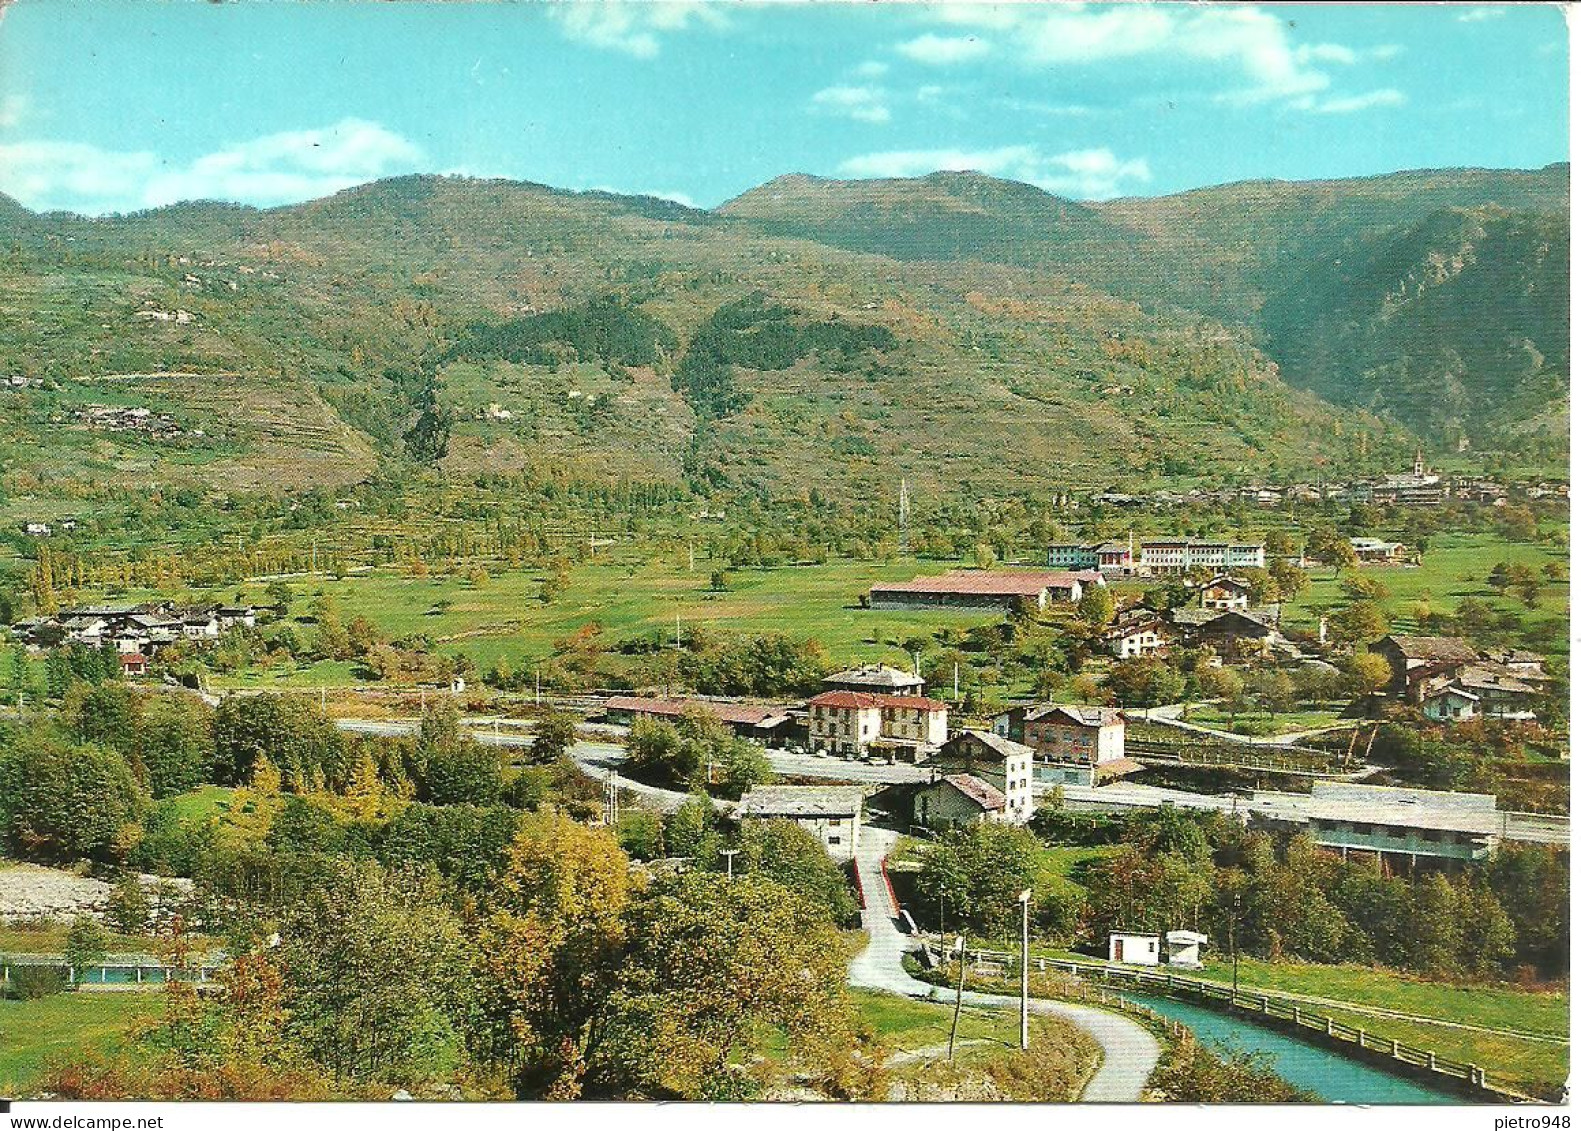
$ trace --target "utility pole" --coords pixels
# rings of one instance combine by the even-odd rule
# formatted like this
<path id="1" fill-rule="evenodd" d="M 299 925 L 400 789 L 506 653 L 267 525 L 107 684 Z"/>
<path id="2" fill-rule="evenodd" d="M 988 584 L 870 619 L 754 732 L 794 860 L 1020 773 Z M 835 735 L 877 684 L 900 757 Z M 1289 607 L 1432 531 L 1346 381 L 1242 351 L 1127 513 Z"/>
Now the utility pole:
<path id="1" fill-rule="evenodd" d="M 675 619 L 675 647 L 678 652 L 682 649 L 681 632 L 681 621 L 680 614 L 677 613 Z"/>
<path id="2" fill-rule="evenodd" d="M 541 667 L 535 664 L 535 706 L 541 706 Z"/>
<path id="3" fill-rule="evenodd" d="M 693 540 L 689 539 L 688 544 L 688 572 L 693 572 L 695 569 L 695 545 Z"/>
<path id="4" fill-rule="evenodd" d="M 909 551 L 909 529 L 910 509 L 909 486 L 907 480 L 903 478 L 900 485 L 898 524 L 898 550 L 900 555 L 907 555 Z"/>
<path id="5" fill-rule="evenodd" d="M 726 849 L 719 852 L 725 858 L 727 863 L 727 882 L 733 882 L 733 859 L 740 849 Z"/>
<path id="6" fill-rule="evenodd" d="M 960 700 L 960 680 L 959 665 L 957 661 L 953 666 L 953 677 L 954 689 L 953 698 L 958 707 Z"/>
<path id="7" fill-rule="evenodd" d="M 1031 889 L 1025 889 L 1018 896 L 1022 913 L 1021 984 L 1020 1025 L 1020 1048 L 1024 1053 L 1029 1047 L 1029 909 Z"/>
<path id="8" fill-rule="evenodd" d="M 949 1040 L 948 1059 L 952 1062 L 954 1053 L 962 1003 L 966 967 L 965 936 L 958 936 L 956 948 L 959 956 L 960 966 L 954 1012 Z"/>
<path id="9" fill-rule="evenodd" d="M 1233 897 L 1233 915 L 1231 925 L 1232 975 L 1232 1005 L 1238 1000 L 1238 925 L 1241 908 L 1241 894 L 1237 891 Z"/>

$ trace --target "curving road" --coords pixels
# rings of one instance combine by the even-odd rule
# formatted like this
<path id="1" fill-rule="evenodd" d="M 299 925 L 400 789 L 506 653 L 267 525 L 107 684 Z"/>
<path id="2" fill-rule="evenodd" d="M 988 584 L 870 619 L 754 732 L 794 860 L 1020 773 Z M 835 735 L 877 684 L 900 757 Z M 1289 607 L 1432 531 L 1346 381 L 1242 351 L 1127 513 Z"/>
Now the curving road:
<path id="1" fill-rule="evenodd" d="M 866 904 L 862 922 L 868 934 L 868 946 L 852 962 L 848 974 L 849 984 L 912 997 L 934 995 L 939 988 L 908 975 L 901 962 L 911 940 L 896 925 L 897 914 L 883 870 L 883 860 L 899 835 L 889 830 L 870 827 L 863 829 L 856 863 Z M 1035 1013 L 1061 1017 L 1080 1027 L 1097 1041 L 1103 1052 L 1102 1062 L 1082 1092 L 1081 1102 L 1135 1103 L 1140 1100 L 1161 1052 L 1158 1042 L 1146 1028 L 1124 1016 L 1091 1007 L 1045 999 L 1032 999 L 1029 1008 Z M 1019 998 L 971 991 L 962 998 L 969 1004 L 993 1007 L 1019 1008 Z"/>

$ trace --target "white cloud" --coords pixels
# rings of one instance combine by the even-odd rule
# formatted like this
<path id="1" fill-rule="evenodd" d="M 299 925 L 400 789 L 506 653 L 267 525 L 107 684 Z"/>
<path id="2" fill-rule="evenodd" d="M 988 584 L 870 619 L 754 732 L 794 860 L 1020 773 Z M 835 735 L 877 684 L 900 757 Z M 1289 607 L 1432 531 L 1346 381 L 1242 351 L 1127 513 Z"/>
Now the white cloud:
<path id="1" fill-rule="evenodd" d="M 282 132 L 229 146 L 176 167 L 147 151 L 114 151 L 76 142 L 29 141 L 0 146 L 0 190 L 36 209 L 67 209 L 88 214 L 131 211 L 188 200 L 226 200 L 265 206 L 311 199 L 388 175 L 413 171 L 424 157 L 418 146 L 375 123 L 349 118 L 326 128 Z"/>
<path id="2" fill-rule="evenodd" d="M 1102 199 L 1120 195 L 1130 183 L 1146 183 L 1152 176 L 1145 158 L 1122 160 L 1106 147 L 1045 154 L 1033 145 L 1017 145 L 985 150 L 919 150 L 878 152 L 850 158 L 840 165 L 841 174 L 859 178 L 893 178 L 917 176 L 939 171 L 972 171 L 1033 184 L 1051 192 L 1081 199 Z"/>
<path id="3" fill-rule="evenodd" d="M 1480 22 L 1503 17 L 1506 13 L 1506 9 L 1502 7 L 1490 6 L 1478 6 L 1467 9 L 1456 16 L 1457 22 L 1469 23 Z"/>
<path id="4" fill-rule="evenodd" d="M 694 199 L 685 193 L 673 190 L 637 189 L 625 189 L 602 184 L 583 191 L 608 193 L 612 195 L 629 197 L 633 196 L 648 197 L 671 201 L 693 209 L 702 208 Z"/>
<path id="5" fill-rule="evenodd" d="M 722 28 L 728 22 L 722 5 L 708 0 L 558 0 L 547 7 L 548 15 L 557 21 L 568 38 L 598 48 L 617 51 L 639 58 L 653 58 L 660 53 L 662 34 L 687 30 L 693 23 Z"/>
<path id="6" fill-rule="evenodd" d="M 1227 86 L 1219 93 L 1220 100 L 1246 103 L 1303 99 L 1329 88 L 1331 81 L 1323 66 L 1352 64 L 1360 57 L 1355 49 L 1336 43 L 1298 44 L 1287 22 L 1278 15 L 1252 6 L 1133 4 L 1108 5 L 1030 4 L 1016 5 L 943 5 L 934 11 L 934 17 L 952 26 L 997 31 L 996 42 L 1025 65 L 1037 67 L 1071 67 L 1123 61 L 1185 62 L 1216 67 L 1226 73 Z"/>
<path id="7" fill-rule="evenodd" d="M 1397 57 L 1403 53 L 1404 47 L 1399 44 L 1382 44 L 1369 49 L 1366 54 L 1369 59 L 1376 61 L 1386 61 Z"/>
<path id="8" fill-rule="evenodd" d="M 1340 44 L 1322 43 L 1310 45 L 1302 45 L 1296 49 L 1295 56 L 1298 62 L 1304 63 L 1314 61 L 1351 65 L 1357 61 L 1357 52 Z"/>
<path id="9" fill-rule="evenodd" d="M 929 33 L 896 46 L 896 50 L 914 61 L 932 65 L 946 65 L 978 59 L 989 53 L 991 44 L 975 36 L 943 36 Z"/>
<path id="10" fill-rule="evenodd" d="M 853 70 L 856 76 L 866 78 L 876 78 L 884 76 L 889 70 L 889 64 L 879 61 L 870 60 L 862 63 Z"/>
<path id="11" fill-rule="evenodd" d="M 1339 114 L 1352 113 L 1377 107 L 1402 105 L 1407 101 L 1406 96 L 1399 90 L 1392 88 L 1384 88 L 1375 90 L 1354 96 L 1336 97 L 1319 101 L 1310 108 L 1320 113 Z"/>
<path id="12" fill-rule="evenodd" d="M 822 112 L 876 124 L 888 123 L 891 117 L 887 92 L 880 87 L 868 86 L 836 85 L 819 91 L 812 96 L 812 105 Z"/>

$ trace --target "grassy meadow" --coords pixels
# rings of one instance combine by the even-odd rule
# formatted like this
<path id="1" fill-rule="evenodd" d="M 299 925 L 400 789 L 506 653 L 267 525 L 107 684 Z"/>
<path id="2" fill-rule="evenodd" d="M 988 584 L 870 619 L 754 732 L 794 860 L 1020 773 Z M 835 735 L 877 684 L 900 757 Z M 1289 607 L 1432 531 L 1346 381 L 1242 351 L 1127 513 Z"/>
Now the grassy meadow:
<path id="1" fill-rule="evenodd" d="M 75 1057 L 87 1053 L 109 1053 L 122 1046 L 137 1027 L 158 1017 L 164 1005 L 164 995 L 154 991 L 84 992 L 59 994 L 30 1001 L 0 1000 L 0 1095 L 26 1095 L 53 1058 Z"/>
<path id="2" fill-rule="evenodd" d="M 418 633 L 430 635 L 443 650 L 465 653 L 484 671 L 502 659 L 513 666 L 550 656 L 557 641 L 594 622 L 600 626 L 608 643 L 653 632 L 673 634 L 676 624 L 745 633 L 778 632 L 821 640 L 835 663 L 883 661 L 909 667 L 911 659 L 897 643 L 948 626 L 967 627 L 1000 619 L 996 612 L 878 611 L 860 608 L 858 599 L 871 584 L 944 571 L 947 563 L 849 561 L 728 571 L 728 589 L 717 593 L 709 588 L 713 566 L 700 559 L 694 571 L 666 562 L 583 564 L 572 569 L 569 589 L 550 604 L 541 600 L 542 570 L 504 572 L 478 585 L 459 577 L 413 577 L 391 567 L 337 578 L 320 577 L 292 582 L 300 599 L 325 594 L 336 601 L 344 621 L 364 615 L 391 638 Z M 214 681 L 245 686 L 334 686 L 357 682 L 351 664 L 319 664 L 243 674 L 242 679 Z M 237 587 L 244 600 L 266 603 L 264 582 Z M 307 600 L 299 600 L 297 612 L 305 612 Z"/>

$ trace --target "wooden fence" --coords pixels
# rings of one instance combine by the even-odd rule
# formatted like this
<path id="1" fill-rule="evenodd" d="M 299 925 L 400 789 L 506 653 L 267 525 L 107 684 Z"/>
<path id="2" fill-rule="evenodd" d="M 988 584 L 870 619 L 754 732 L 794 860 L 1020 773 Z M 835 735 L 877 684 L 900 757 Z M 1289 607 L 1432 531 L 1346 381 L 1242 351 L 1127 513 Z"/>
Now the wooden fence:
<path id="1" fill-rule="evenodd" d="M 1347 1049 L 1390 1062 L 1394 1067 L 1448 1079 L 1470 1091 L 1509 1100 L 1529 1100 L 1526 1096 L 1487 1081 L 1484 1067 L 1442 1057 L 1434 1052 L 1374 1034 L 1291 999 L 1261 991 L 1235 990 L 1229 985 L 1165 972 L 1155 972 L 1094 962 L 1039 957 L 1031 960 L 1038 971 L 1058 970 L 1098 981 L 1105 986 L 1134 986 L 1141 992 L 1164 996 L 1192 998 L 1262 1023 L 1293 1027 Z M 999 966 L 1019 965 L 1020 954 L 972 948 L 967 951 L 968 960 L 980 965 Z"/>

